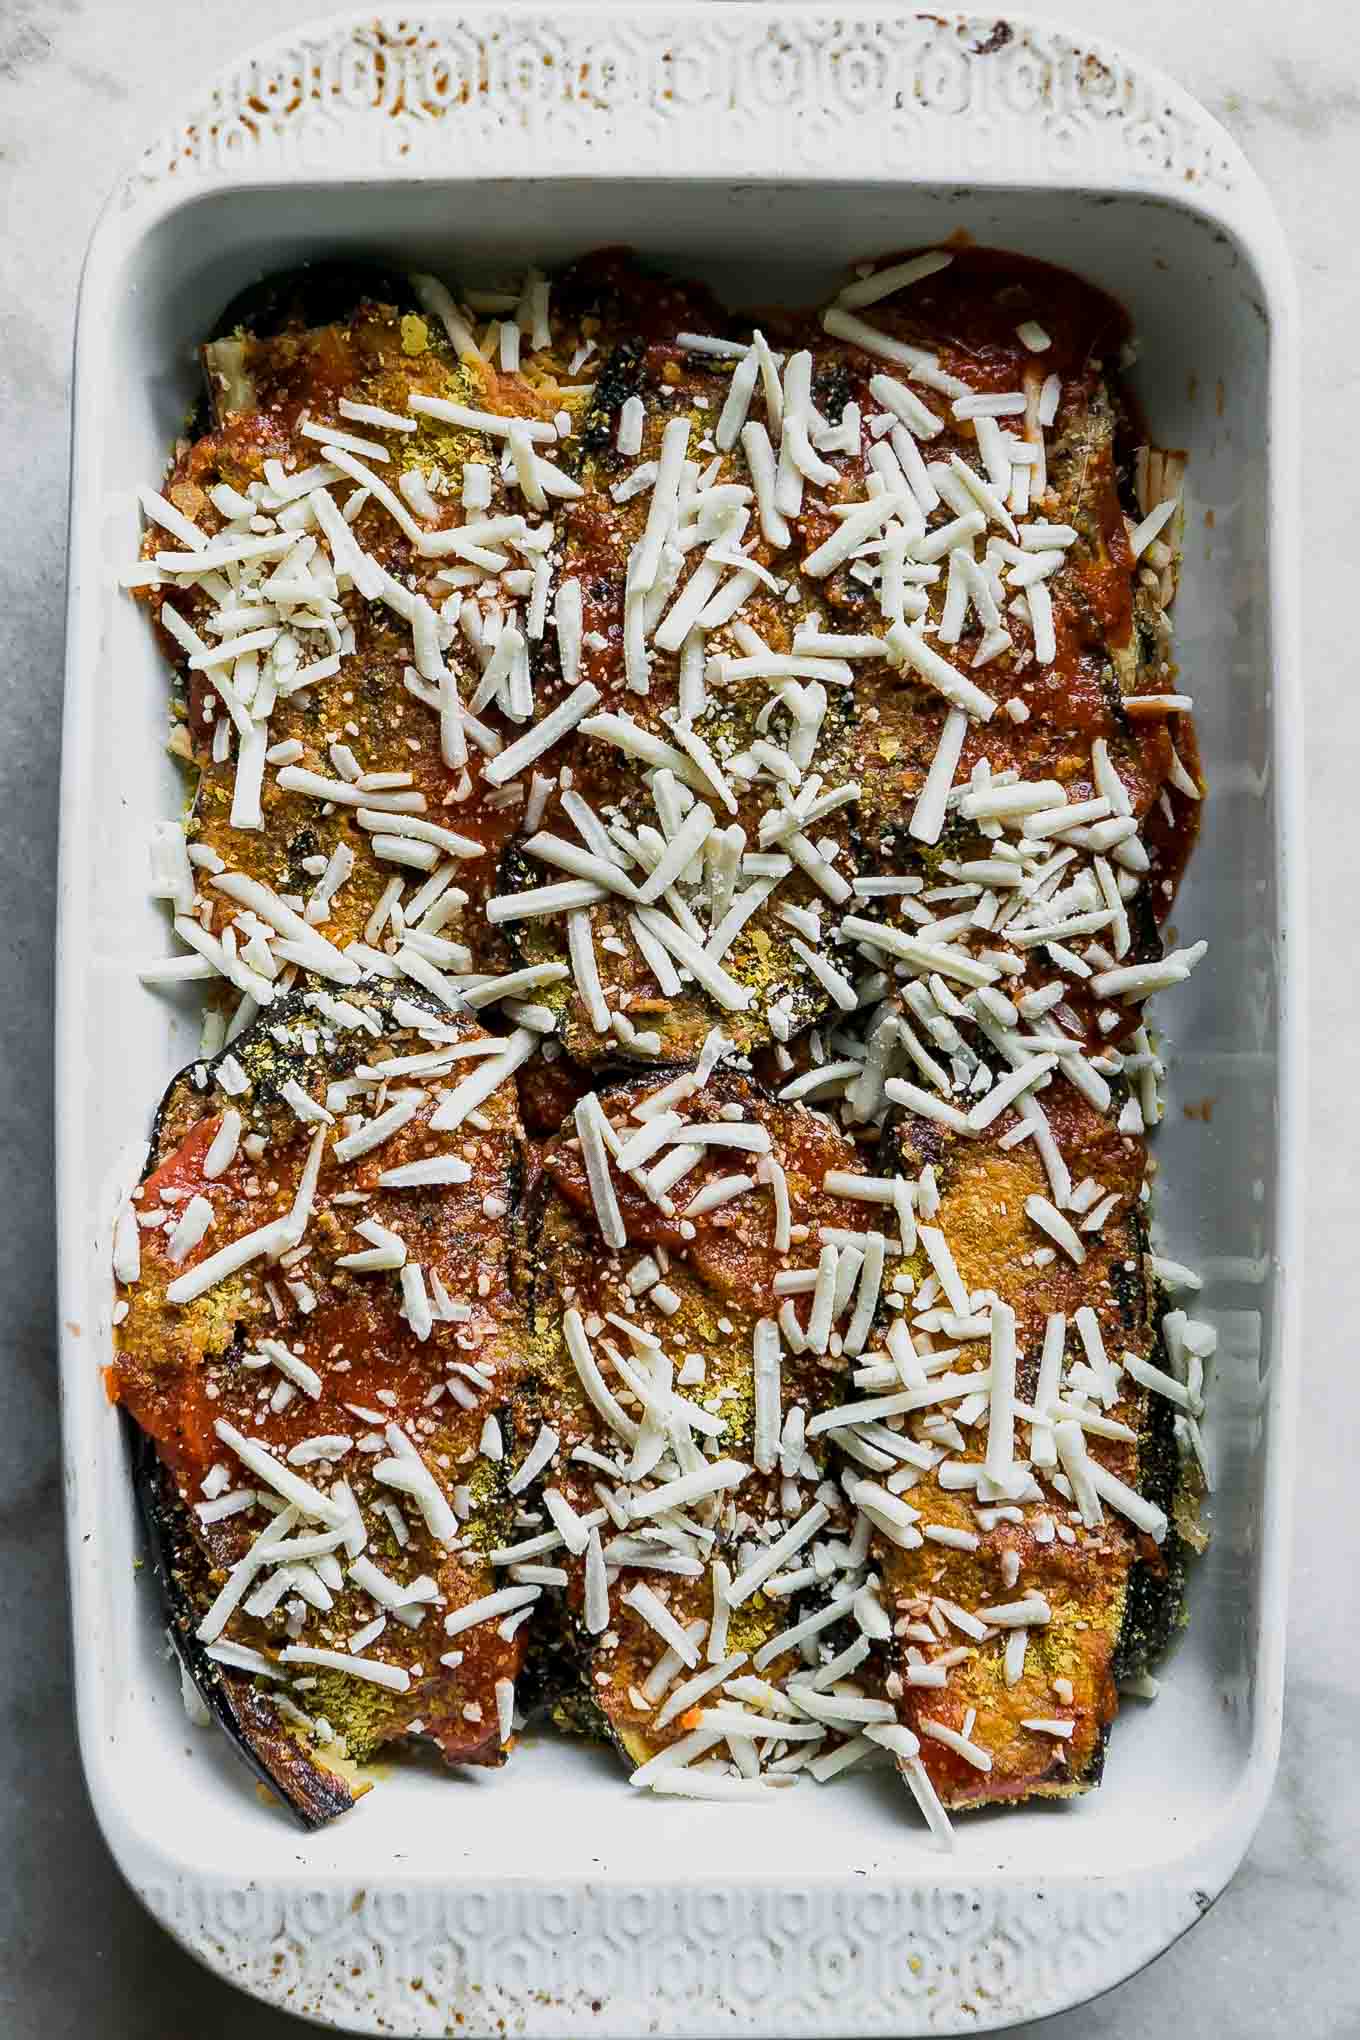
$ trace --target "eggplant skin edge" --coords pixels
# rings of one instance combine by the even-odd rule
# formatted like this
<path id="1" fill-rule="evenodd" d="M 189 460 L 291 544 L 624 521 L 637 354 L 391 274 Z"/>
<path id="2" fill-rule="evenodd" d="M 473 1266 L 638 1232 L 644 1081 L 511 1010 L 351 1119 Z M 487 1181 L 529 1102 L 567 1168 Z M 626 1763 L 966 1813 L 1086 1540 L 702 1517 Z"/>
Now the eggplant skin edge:
<path id="1" fill-rule="evenodd" d="M 420 302 L 408 278 L 377 260 L 323 259 L 264 273 L 243 287 L 212 321 L 208 340 L 227 338 L 241 331 L 258 340 L 346 321 L 364 301 L 388 304 L 403 312 L 419 312 Z"/>
<path id="2" fill-rule="evenodd" d="M 209 1657 L 195 1635 L 197 1612 L 180 1570 L 181 1554 L 192 1545 L 186 1510 L 150 1441 L 131 1422 L 133 1482 L 146 1531 L 152 1567 L 160 1587 L 172 1642 L 182 1665 L 207 1709 L 226 1733 L 239 1756 L 273 1797 L 280 1798 L 303 1830 L 315 1831 L 355 1805 L 357 1795 L 344 1778 L 311 1759 L 285 1728 L 273 1708 L 247 1677 L 237 1676 Z M 193 1560 L 203 1563 L 196 1546 L 191 1547 Z"/>
<path id="3" fill-rule="evenodd" d="M 201 1614 L 187 1574 L 205 1571 L 205 1557 L 193 1534 L 188 1510 L 150 1440 L 124 1411 L 129 1436 L 132 1478 L 173 1645 L 184 1669 L 206 1707 L 255 1777 L 307 1831 L 314 1831 L 352 1808 L 367 1786 L 353 1787 L 346 1777 L 307 1752 L 249 1676 L 236 1673 L 209 1657 L 195 1634 Z M 269 1009 L 268 1018 L 212 1056 L 196 1057 L 170 1080 L 154 1113 L 143 1180 L 157 1168 L 182 1134 L 173 1131 L 174 1109 L 186 1100 L 197 1103 L 210 1095 L 212 1078 L 227 1054 L 249 1057 L 248 1041 L 256 1031 L 265 1032 L 305 1014 L 307 994 L 316 981 L 308 977 Z M 366 980 L 361 988 L 387 1021 L 394 998 L 427 1010 L 433 1019 L 448 1019 L 448 1010 L 419 986 Z"/>

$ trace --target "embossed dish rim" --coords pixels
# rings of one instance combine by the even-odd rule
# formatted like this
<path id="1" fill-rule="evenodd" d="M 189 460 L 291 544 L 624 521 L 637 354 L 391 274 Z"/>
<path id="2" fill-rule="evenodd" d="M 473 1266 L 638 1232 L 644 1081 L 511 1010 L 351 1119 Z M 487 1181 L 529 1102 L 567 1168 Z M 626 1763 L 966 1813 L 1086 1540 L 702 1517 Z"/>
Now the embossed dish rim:
<path id="1" fill-rule="evenodd" d="M 76 357 L 56 1036 L 64 1464 L 81 1755 L 98 1819 L 126 1876 L 170 1931 L 221 1976 L 323 2024 L 372 2032 L 571 2032 L 819 2035 L 984 2030 L 1081 2002 L 1151 1959 L 1199 1917 L 1240 1861 L 1270 1790 L 1279 1742 L 1299 1270 L 1301 927 L 1294 571 L 1297 368 L 1292 277 L 1269 200 L 1231 140 L 1183 90 L 1109 44 L 1030 19 L 735 5 L 638 8 L 608 0 L 594 7 L 444 7 L 333 18 L 253 51 L 166 128 L 112 195 L 86 259 Z M 305 1841 L 250 1798 L 228 1756 L 187 1729 L 133 1565 L 138 1543 L 120 1442 L 98 1376 L 108 1349 L 107 1222 L 158 1085 L 194 1048 L 187 1019 L 136 990 L 135 961 L 165 939 L 144 895 L 140 817 L 171 810 L 154 652 L 112 584 L 136 532 L 131 490 L 154 470 L 188 384 L 187 346 L 219 246 L 226 273 L 400 219 L 425 247 L 475 239 L 498 217 L 584 247 L 601 221 L 678 258 L 697 247 L 734 273 L 753 224 L 807 269 L 965 225 L 1098 271 L 1117 255 L 1149 330 L 1150 409 L 1187 421 L 1192 497 L 1223 512 L 1227 563 L 1194 538 L 1180 614 L 1190 664 L 1226 684 L 1204 698 L 1214 798 L 1186 900 L 1222 939 L 1217 979 L 1172 1010 L 1184 1097 L 1215 1088 L 1218 1128 L 1167 1128 L 1169 1236 L 1214 1250 L 1208 1296 L 1224 1331 L 1216 1447 L 1227 1471 L 1217 1545 L 1196 1588 L 1199 1620 L 1155 1710 L 1116 1731 L 1107 1786 L 1082 1807 L 967 1822 L 953 1859 L 931 1855 L 897 1801 L 869 1782 L 854 1802 L 821 1794 L 808 1812 L 640 1806 L 604 1761 L 547 1744 L 524 1749 L 503 1779 L 456 1782 L 405 1769 L 334 1830 Z M 1221 409 L 1156 376 L 1202 360 L 1202 332 L 1236 365 Z M 452 233 L 440 203 L 472 181 L 483 217 Z M 511 154 L 512 175 L 476 179 Z"/>

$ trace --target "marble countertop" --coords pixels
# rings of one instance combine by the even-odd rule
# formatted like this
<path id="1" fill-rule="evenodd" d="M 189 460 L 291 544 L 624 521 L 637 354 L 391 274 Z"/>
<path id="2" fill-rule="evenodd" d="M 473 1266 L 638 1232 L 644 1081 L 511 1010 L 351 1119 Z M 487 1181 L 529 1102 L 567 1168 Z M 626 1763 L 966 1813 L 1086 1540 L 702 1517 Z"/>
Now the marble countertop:
<path id="1" fill-rule="evenodd" d="M 12 1164 L 0 1211 L 0 1292 L 12 1350 L 0 1442 L 0 1692 L 0 2029 L 12 2040 L 282 2039 L 307 2029 L 212 1980 L 161 1934 L 120 1882 L 84 1799 L 71 1717 L 56 1420 L 49 1060 L 70 345 L 78 273 L 94 216 L 114 175 L 189 88 L 251 42 L 319 12 L 325 0 L 234 0 L 229 8 L 188 8 L 178 0 L 0 0 L 0 406 L 12 478 L 0 506 L 0 895 L 9 901 L 11 962 L 0 1018 L 0 1141 Z M 1183 2040 L 1273 2040 L 1288 2027 L 1315 2040 L 1349 2040 L 1360 2031 L 1360 1973 L 1352 1959 L 1360 1884 L 1353 1838 L 1360 1820 L 1360 1571 L 1345 1554 L 1360 1530 L 1360 1490 L 1350 1452 L 1360 1419 L 1360 1372 L 1347 1372 L 1345 1327 L 1360 1317 L 1360 1262 L 1350 1233 L 1360 1185 L 1360 1093 L 1336 1075 L 1335 1048 L 1354 1015 L 1360 976 L 1348 874 L 1360 869 L 1348 746 L 1360 736 L 1351 631 L 1336 593 L 1354 575 L 1349 518 L 1360 512 L 1360 374 L 1353 340 L 1360 314 L 1360 270 L 1338 235 L 1360 178 L 1360 92 L 1349 9 L 1337 0 L 1236 0 L 1212 9 L 1177 0 L 1056 0 L 1087 30 L 1113 35 L 1175 72 L 1234 133 L 1274 194 L 1295 255 L 1305 312 L 1305 422 L 1311 446 L 1346 454 L 1336 470 L 1310 474 L 1304 639 L 1311 844 L 1314 1073 L 1307 1222 L 1314 1281 L 1305 1334 L 1309 1382 L 1327 1382 L 1329 1422 L 1310 1437 L 1300 1484 L 1308 1515 L 1295 1540 L 1284 1748 L 1275 1796 L 1242 1871 L 1194 1935 L 1099 2003 L 1020 2032 L 1047 2040 L 1122 2040 L 1172 2030 Z"/>

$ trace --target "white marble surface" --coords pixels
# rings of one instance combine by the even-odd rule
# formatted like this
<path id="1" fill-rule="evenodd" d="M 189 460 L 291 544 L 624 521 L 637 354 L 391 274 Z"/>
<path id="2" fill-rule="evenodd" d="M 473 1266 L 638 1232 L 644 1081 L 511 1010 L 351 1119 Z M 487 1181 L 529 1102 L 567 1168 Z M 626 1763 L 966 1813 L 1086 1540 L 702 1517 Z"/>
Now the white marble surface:
<path id="1" fill-rule="evenodd" d="M 11 963 L 0 1008 L 0 1147 L 8 1166 L 0 1227 L 0 1294 L 10 1335 L 0 1465 L 0 2029 L 13 2040 L 269 2039 L 305 2029 L 212 1981 L 158 1933 L 120 1884 L 86 1807 L 72 1735 L 62 1570 L 53 1347 L 48 1058 L 70 340 L 78 272 L 94 215 L 116 171 L 191 85 L 253 40 L 316 14 L 323 0 L 241 0 L 209 9 L 178 0 L 0 0 L 0 413 L 9 479 L 0 500 L 0 887 L 9 914 Z M 1310 990 L 1315 1069 L 1309 1130 L 1308 1241 L 1313 1280 L 1303 1355 L 1311 1405 L 1325 1383 L 1328 1420 L 1315 1428 L 1305 1409 L 1301 1525 L 1295 1536 L 1285 1748 L 1275 1797 L 1245 1867 L 1202 1926 L 1152 1968 L 1089 2008 L 1023 2031 L 1050 2040 L 1125 2040 L 1170 2031 L 1184 2040 L 1273 2040 L 1287 2029 L 1314 2040 L 1360 2035 L 1360 1874 L 1353 1841 L 1360 1818 L 1360 1601 L 1353 1553 L 1360 1517 L 1353 1453 L 1360 1399 L 1348 1332 L 1360 1316 L 1360 1262 L 1352 1234 L 1360 1176 L 1360 1100 L 1337 1055 L 1355 1011 L 1360 975 L 1349 881 L 1360 866 L 1350 752 L 1360 725 L 1346 593 L 1354 574 L 1352 533 L 1360 502 L 1360 281 L 1350 237 L 1360 175 L 1360 84 L 1350 7 L 1334 0 L 1223 0 L 1216 8 L 1172 0 L 1080 0 L 1067 14 L 1170 67 L 1234 132 L 1276 196 L 1296 256 L 1304 306 L 1305 418 L 1309 446 L 1304 667 L 1313 875 Z"/>

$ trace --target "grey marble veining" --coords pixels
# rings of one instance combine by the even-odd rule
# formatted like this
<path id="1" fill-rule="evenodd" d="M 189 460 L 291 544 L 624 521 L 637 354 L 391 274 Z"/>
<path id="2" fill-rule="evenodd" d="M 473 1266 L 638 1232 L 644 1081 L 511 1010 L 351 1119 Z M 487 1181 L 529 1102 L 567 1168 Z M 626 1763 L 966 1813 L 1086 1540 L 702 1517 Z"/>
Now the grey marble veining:
<path id="1" fill-rule="evenodd" d="M 87 1809 L 72 1735 L 58 1474 L 51 1220 L 51 977 L 70 339 L 75 290 L 88 231 L 112 176 L 188 87 L 250 42 L 314 15 L 322 0 L 243 0 L 208 10 L 169 0 L 0 0 L 0 407 L 8 484 L 0 493 L 0 883 L 9 918 L 0 1031 L 0 1290 L 8 1336 L 0 1452 L 0 2031 L 10 2040 L 270 2040 L 305 2028 L 211 1980 L 157 1930 L 121 1884 Z M 1360 1257 L 1353 1246 L 1360 1177 L 1360 1105 L 1342 1059 L 1360 988 L 1350 880 L 1360 876 L 1350 761 L 1360 722 L 1348 602 L 1360 482 L 1354 447 L 1360 431 L 1360 281 L 1351 238 L 1360 163 L 1360 84 L 1350 8 L 1336 0 L 1241 0 L 1192 9 L 1182 0 L 1082 0 L 1065 11 L 1170 68 L 1232 129 L 1273 190 L 1295 252 L 1304 310 L 1308 558 L 1304 568 L 1304 671 L 1312 860 L 1310 1023 L 1317 1072 L 1310 1104 L 1307 1243 L 1313 1282 L 1306 1326 L 1302 1504 L 1294 1555 L 1285 1747 L 1275 1797 L 1243 1870 L 1201 1926 L 1159 1962 L 1094 2005 L 1019 2033 L 1049 2040 L 1128 2040 L 1168 2032 L 1183 2040 L 1350 2040 L 1360 2033 L 1360 1877 L 1354 1839 L 1360 1815 L 1360 1608 L 1354 1550 L 1360 1509 L 1350 1445 L 1360 1423 L 1360 1382 L 1348 1334 L 1360 1314 Z M 1326 1388 L 1326 1423 L 1311 1417 Z"/>

